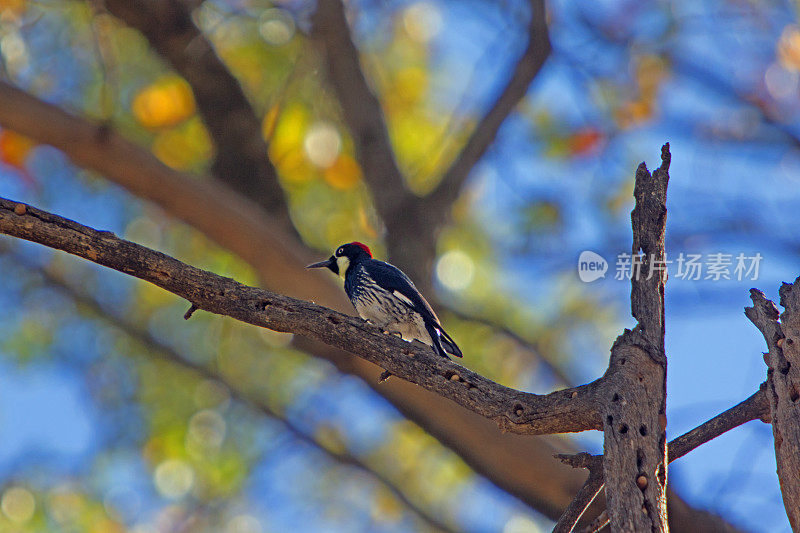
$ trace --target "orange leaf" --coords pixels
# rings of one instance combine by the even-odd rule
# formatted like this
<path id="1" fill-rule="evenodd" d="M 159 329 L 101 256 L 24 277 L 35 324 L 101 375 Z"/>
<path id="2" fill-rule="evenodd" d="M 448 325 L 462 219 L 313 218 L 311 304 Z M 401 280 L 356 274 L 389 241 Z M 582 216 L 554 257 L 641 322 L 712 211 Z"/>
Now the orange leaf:
<path id="1" fill-rule="evenodd" d="M 158 129 L 170 127 L 179 124 L 192 116 L 195 111 L 195 104 L 192 91 L 186 82 L 180 78 L 171 76 L 158 81 L 143 89 L 134 97 L 132 104 L 132 112 L 139 123 L 150 129 Z"/>
<path id="2" fill-rule="evenodd" d="M 323 170 L 324 180 L 333 187 L 342 190 L 346 190 L 355 187 L 361 179 L 361 172 L 360 168 L 354 159 L 350 156 L 346 154 L 340 154 L 331 166 Z"/>
<path id="3" fill-rule="evenodd" d="M 26 159 L 29 153 L 36 144 L 33 140 L 8 129 L 0 131 L 0 160 L 4 163 L 20 170 L 25 170 L 24 165 Z"/>
<path id="4" fill-rule="evenodd" d="M 570 152 L 574 155 L 584 155 L 594 150 L 603 138 L 602 133 L 595 128 L 591 127 L 587 127 L 579 130 L 569 137 L 568 142 Z"/>

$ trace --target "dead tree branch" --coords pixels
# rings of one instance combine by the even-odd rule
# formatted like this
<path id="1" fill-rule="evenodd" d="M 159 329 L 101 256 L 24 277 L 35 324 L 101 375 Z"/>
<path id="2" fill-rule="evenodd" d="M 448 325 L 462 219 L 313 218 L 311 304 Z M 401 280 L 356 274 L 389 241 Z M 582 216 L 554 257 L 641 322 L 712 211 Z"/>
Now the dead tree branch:
<path id="1" fill-rule="evenodd" d="M 585 468 L 589 470 L 589 474 L 583 485 L 557 522 L 552 533 L 570 533 L 588 508 L 603 488 L 603 457 L 592 455 L 584 452 L 576 455 L 556 455 L 558 459 L 574 468 Z"/>
<path id="2" fill-rule="evenodd" d="M 766 392 L 766 383 L 761 388 L 747 399 L 714 417 L 697 427 L 671 441 L 668 446 L 668 459 L 669 463 L 682 457 L 698 447 L 743 424 L 756 419 L 768 420 L 770 410 Z M 590 474 L 583 486 L 558 522 L 555 531 L 564 532 L 572 531 L 586 508 L 591 504 L 594 497 L 588 498 L 592 491 L 599 491 L 604 483 L 603 473 L 593 474 L 602 462 L 603 456 L 595 456 L 585 453 L 574 455 L 556 456 L 563 462 L 575 468 L 588 468 Z M 597 523 L 593 523 L 591 530 L 600 529 L 608 523 L 608 515 L 603 512 L 604 519 Z M 728 524 L 723 525 L 728 529 Z M 648 479 L 644 478 L 643 483 Z"/>
<path id="3" fill-rule="evenodd" d="M 317 257 L 290 236 L 283 234 L 273 225 L 271 217 L 256 205 L 212 179 L 178 172 L 161 163 L 146 150 L 136 145 L 106 126 L 65 112 L 0 80 L 0 125 L 60 149 L 77 165 L 97 172 L 142 199 L 150 201 L 170 215 L 184 221 L 248 263 L 258 272 L 263 285 L 340 310 L 351 309 L 342 290 L 324 276 L 312 275 L 302 267 Z M 501 432 L 494 423 L 437 395 L 402 380 L 394 380 L 378 385 L 376 379 L 382 369 L 344 351 L 295 335 L 293 345 L 297 348 L 330 361 L 342 372 L 358 376 L 395 406 L 400 412 L 457 453 L 473 468 L 502 488 L 546 515 L 556 519 L 583 482 L 575 470 L 559 467 L 552 459 L 553 454 L 563 450 L 564 443 L 537 438 L 523 439 Z M 686 506 L 689 521 L 697 511 Z"/>
<path id="4" fill-rule="evenodd" d="M 745 308 L 745 314 L 761 332 L 764 337 L 769 351 L 763 356 L 768 367 L 766 387 L 773 433 L 778 476 L 786 512 L 793 530 L 800 531 L 800 434 L 800 358 L 800 290 L 796 290 L 799 278 L 792 284 L 784 283 L 780 289 L 780 302 L 785 311 L 780 315 L 774 303 L 766 298 L 762 292 L 756 289 L 750 290 L 753 306 Z"/>
<path id="5" fill-rule="evenodd" d="M 12 253 L 8 253 L 12 260 L 27 270 L 40 276 L 45 283 L 68 296 L 75 304 L 86 309 L 93 315 L 119 330 L 133 340 L 145 347 L 149 356 L 183 368 L 202 378 L 218 383 L 228 390 L 232 398 L 251 410 L 279 423 L 296 439 L 310 445 L 321 452 L 334 462 L 355 468 L 385 487 L 394 497 L 431 528 L 438 531 L 451 532 L 455 530 L 410 500 L 404 491 L 385 475 L 347 450 L 333 449 L 307 433 L 289 417 L 273 408 L 269 403 L 246 392 L 218 371 L 195 361 L 190 357 L 157 339 L 144 328 L 123 314 L 107 308 L 96 299 L 80 289 L 72 282 L 48 268 L 33 264 Z M 0 253 L 6 251 L 0 246 Z"/>
<path id="6" fill-rule="evenodd" d="M 70 114 L 51 104 L 42 101 L 0 80 L 0 125 L 62 150 L 76 165 L 98 172 L 142 199 L 152 201 L 173 216 L 188 223 L 262 272 L 263 283 L 274 288 L 291 286 L 293 295 L 308 299 L 314 298 L 325 305 L 347 308 L 339 290 L 328 280 L 315 276 L 298 273 L 313 256 L 290 235 L 280 230 L 280 224 L 259 206 L 214 179 L 188 175 L 167 167 L 147 150 L 132 143 L 109 127 Z"/>
<path id="7" fill-rule="evenodd" d="M 634 267 L 631 273 L 631 310 L 638 323 L 632 331 L 627 330 L 617 340 L 612 348 L 609 370 L 616 369 L 615 387 L 604 400 L 604 472 L 608 513 L 613 531 L 667 531 L 666 484 L 667 471 L 666 450 L 666 357 L 664 347 L 664 236 L 666 220 L 666 191 L 669 178 L 670 153 L 668 144 L 662 148 L 661 165 L 651 176 L 643 162 L 637 170 L 634 191 L 636 204 L 632 214 Z"/>
<path id="8" fill-rule="evenodd" d="M 197 308 L 277 331 L 298 334 L 351 352 L 389 371 L 393 374 L 446 398 L 496 423 L 504 430 L 524 434 L 559 433 L 601 428 L 602 421 L 596 407 L 596 394 L 603 380 L 545 395 L 526 393 L 502 386 L 451 361 L 438 357 L 424 345 L 404 342 L 359 319 L 304 301 L 243 285 L 234 280 L 192 267 L 164 254 L 119 238 L 109 232 L 95 230 L 59 216 L 5 199 L 0 199 L 0 232 L 67 252 L 154 284 L 190 302 Z"/>

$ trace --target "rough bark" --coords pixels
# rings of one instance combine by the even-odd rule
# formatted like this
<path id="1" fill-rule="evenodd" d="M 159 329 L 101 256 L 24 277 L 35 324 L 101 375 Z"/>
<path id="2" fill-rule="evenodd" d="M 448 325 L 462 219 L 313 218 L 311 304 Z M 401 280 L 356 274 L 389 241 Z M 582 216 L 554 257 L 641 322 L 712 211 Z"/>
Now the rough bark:
<path id="1" fill-rule="evenodd" d="M 800 531 L 800 291 L 795 288 L 800 278 L 793 284 L 783 284 L 780 290 L 781 304 L 785 310 L 780 316 L 774 303 L 766 298 L 762 292 L 751 288 L 751 298 L 754 305 L 745 309 L 746 315 L 761 332 L 765 339 L 769 351 L 763 356 L 768 367 L 766 388 L 770 407 L 770 417 L 772 425 L 778 476 L 785 508 L 793 531 Z"/>
<path id="2" fill-rule="evenodd" d="M 496 423 L 502 430 L 523 434 L 546 434 L 599 429 L 602 423 L 594 400 L 601 381 L 545 395 L 536 395 L 504 387 L 449 360 L 436 355 L 429 347 L 418 343 L 407 343 L 362 320 L 312 303 L 241 284 L 233 280 L 190 266 L 164 254 L 117 237 L 110 232 L 98 231 L 68 219 L 12 201 L 0 198 L 0 232 L 67 252 L 154 284 L 188 301 L 196 308 L 231 317 L 244 322 L 276 331 L 301 335 L 353 353 L 389 371 L 394 375 L 434 392 Z"/>
<path id="3" fill-rule="evenodd" d="M 636 327 L 620 336 L 613 346 L 609 371 L 616 369 L 615 387 L 605 399 L 604 436 L 604 473 L 608 514 L 612 531 L 667 531 L 666 483 L 667 479 L 666 440 L 666 358 L 664 346 L 664 236 L 666 220 L 666 193 L 669 176 L 670 153 L 668 144 L 662 148 L 662 164 L 651 176 L 643 162 L 637 169 L 634 192 L 636 204 L 631 216 L 633 231 L 632 255 L 642 254 L 641 268 L 632 271 L 631 311 L 638 322 Z"/>
<path id="4" fill-rule="evenodd" d="M 243 390 L 224 376 L 219 370 L 200 364 L 184 353 L 155 338 L 143 327 L 117 310 L 108 309 L 94 297 L 50 269 L 32 264 L 19 257 L 12 258 L 25 268 L 39 274 L 46 284 L 63 293 L 79 306 L 87 310 L 99 319 L 111 325 L 145 348 L 150 356 L 183 368 L 202 378 L 218 383 L 230 392 L 231 398 L 259 414 L 278 422 L 292 437 L 313 447 L 334 462 L 354 468 L 379 483 L 423 523 L 434 531 L 455 532 L 454 528 L 411 499 L 404 489 L 383 473 L 369 464 L 359 456 L 346 449 L 327 445 L 316 437 L 307 433 L 292 417 L 278 411 L 262 398 Z M 130 356 L 132 352 L 126 351 L 123 355 Z M 0 246 L 0 254 L 6 252 Z"/>
<path id="5" fill-rule="evenodd" d="M 686 433 L 669 442 L 667 454 L 669 463 L 676 460 L 709 441 L 747 422 L 758 419 L 769 421 L 770 408 L 766 393 L 766 382 L 758 391 L 743 401 Z M 575 468 L 584 468 L 589 470 L 589 475 L 571 503 L 557 522 L 554 532 L 572 532 L 586 508 L 590 505 L 604 485 L 603 464 L 603 456 L 595 456 L 585 453 L 572 455 L 556 455 L 561 461 Z M 670 516 L 670 528 L 681 531 L 739 531 L 717 517 L 708 512 L 704 518 L 700 513 L 690 521 L 685 520 L 683 512 L 678 512 L 679 519 Z M 607 513 L 603 512 L 599 518 L 592 523 L 591 530 L 597 530 L 606 525 L 609 519 Z M 679 510 L 686 507 L 685 503 L 670 495 L 668 499 L 668 506 L 677 506 Z M 641 481 L 637 477 L 637 484 Z"/>
<path id="6" fill-rule="evenodd" d="M 109 180 L 122 186 L 138 197 L 152 202 L 170 214 L 194 227 L 253 266 L 265 286 L 339 310 L 352 309 L 342 290 L 329 279 L 302 267 L 318 257 L 275 228 L 271 218 L 255 204 L 208 178 L 193 177 L 166 167 L 147 151 L 127 141 L 113 130 L 67 113 L 5 83 L 0 82 L 0 124 L 61 150 L 77 165 L 100 173 Z M 502 488 L 546 515 L 556 519 L 582 482 L 581 475 L 552 461 L 552 455 L 570 448 L 569 443 L 548 438 L 525 438 L 501 432 L 494 423 L 403 380 L 391 380 L 378 386 L 376 380 L 381 368 L 330 346 L 295 336 L 294 347 L 331 361 L 340 371 L 358 376 L 394 405 L 400 412 L 457 453 L 472 467 Z"/>

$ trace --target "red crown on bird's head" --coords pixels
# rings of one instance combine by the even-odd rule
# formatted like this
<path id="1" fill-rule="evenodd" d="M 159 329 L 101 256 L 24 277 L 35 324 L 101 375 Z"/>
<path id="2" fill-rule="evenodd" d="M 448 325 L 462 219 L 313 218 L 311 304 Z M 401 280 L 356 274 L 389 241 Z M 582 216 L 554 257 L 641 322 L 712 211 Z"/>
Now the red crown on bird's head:
<path id="1" fill-rule="evenodd" d="M 354 245 L 355 245 L 359 247 L 365 251 L 370 257 L 371 259 L 372 255 L 371 250 L 364 244 L 360 242 L 355 241 L 349 244 Z"/>

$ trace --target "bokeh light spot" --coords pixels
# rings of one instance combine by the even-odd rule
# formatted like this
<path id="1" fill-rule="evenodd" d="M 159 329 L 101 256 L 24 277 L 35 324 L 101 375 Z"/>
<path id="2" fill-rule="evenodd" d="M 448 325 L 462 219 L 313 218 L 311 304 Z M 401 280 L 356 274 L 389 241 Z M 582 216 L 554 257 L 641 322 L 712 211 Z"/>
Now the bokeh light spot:
<path id="1" fill-rule="evenodd" d="M 513 515 L 506 523 L 503 529 L 503 533 L 534 533 L 542 530 L 530 517 L 522 515 Z"/>
<path id="2" fill-rule="evenodd" d="M 437 263 L 436 268 L 436 275 L 440 282 L 447 288 L 451 290 L 460 290 L 465 288 L 471 283 L 474 276 L 474 262 L 467 254 L 459 250 L 453 250 L 444 254 Z"/>
<path id="3" fill-rule="evenodd" d="M 155 470 L 154 479 L 155 484 L 158 491 L 162 496 L 172 499 L 177 499 L 187 494 L 192 488 L 194 481 L 194 471 L 186 462 L 176 459 L 169 459 L 160 463 Z"/>
<path id="4" fill-rule="evenodd" d="M 309 129 L 304 140 L 304 150 L 307 157 L 311 163 L 320 168 L 326 168 L 332 165 L 336 160 L 339 155 L 341 148 L 341 137 L 336 127 L 329 123 L 325 122 L 319 122 L 312 125 Z"/>
<path id="5" fill-rule="evenodd" d="M 276 8 L 272 8 L 263 12 L 259 20 L 259 32 L 264 40 L 268 43 L 277 46 L 283 45 L 290 41 L 294 34 L 296 28 L 294 20 L 289 13 L 282 9 Z"/>
<path id="6" fill-rule="evenodd" d="M 207 409 L 198 412 L 191 417 L 189 424 L 189 428 L 187 438 L 192 442 L 207 448 L 219 448 L 224 440 L 226 431 L 226 425 L 225 421 L 219 413 L 212 409 Z"/>
<path id="7" fill-rule="evenodd" d="M 796 97 L 798 90 L 798 75 L 797 71 L 785 69 L 781 64 L 776 62 L 771 64 L 767 69 L 764 76 L 765 85 L 771 96 L 777 100 L 786 99 L 792 97 Z"/>
<path id="8" fill-rule="evenodd" d="M 242 514 L 234 517 L 228 522 L 223 533 L 261 533 L 262 529 L 260 521 L 256 518 L 250 515 Z"/>
<path id="9" fill-rule="evenodd" d="M 403 26 L 406 32 L 412 40 L 422 43 L 426 43 L 433 38 L 440 32 L 442 24 L 442 18 L 438 7 L 428 2 L 418 2 L 407 8 L 403 14 Z"/>
<path id="10" fill-rule="evenodd" d="M 12 521 L 20 524 L 29 521 L 33 516 L 35 509 L 35 500 L 31 492 L 24 488 L 18 487 L 12 487 L 4 492 L 0 506 L 4 514 Z"/>

